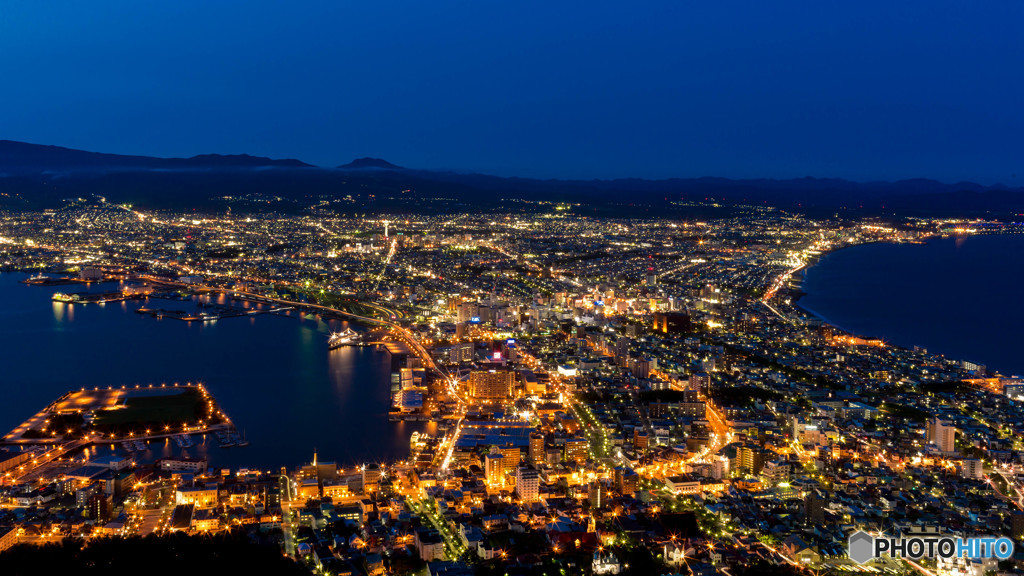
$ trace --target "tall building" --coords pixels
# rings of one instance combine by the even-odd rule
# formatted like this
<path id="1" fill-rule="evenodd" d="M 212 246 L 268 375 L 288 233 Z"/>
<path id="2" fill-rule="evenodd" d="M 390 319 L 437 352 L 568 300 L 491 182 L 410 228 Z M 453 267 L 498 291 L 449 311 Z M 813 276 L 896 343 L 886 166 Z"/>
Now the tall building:
<path id="1" fill-rule="evenodd" d="M 943 453 L 950 453 L 955 452 L 955 437 L 956 429 L 951 422 L 943 420 L 933 417 L 928 423 L 926 438 L 928 443 L 934 445 Z"/>
<path id="2" fill-rule="evenodd" d="M 511 398 L 513 389 L 515 374 L 510 371 L 503 371 L 492 370 L 488 371 L 475 371 L 470 374 L 470 392 L 473 397 L 479 400 L 501 400 Z"/>
<path id="3" fill-rule="evenodd" d="M 465 363 L 472 362 L 474 354 L 474 345 L 471 343 L 462 343 L 460 344 L 454 344 L 451 348 L 449 354 L 449 360 L 453 363 Z M 462 337 L 463 335 L 457 334 L 457 337 Z"/>
<path id="4" fill-rule="evenodd" d="M 635 493 L 639 479 L 639 476 L 631 469 L 620 466 L 615 468 L 614 473 L 615 489 L 621 494 L 631 496 Z"/>
<path id="5" fill-rule="evenodd" d="M 507 444 L 498 448 L 499 453 L 502 454 L 503 458 L 504 471 L 507 473 L 511 473 L 518 467 L 522 457 L 520 448 L 511 444 Z"/>
<path id="6" fill-rule="evenodd" d="M 504 457 L 499 453 L 491 453 L 486 455 L 484 459 L 485 477 L 487 484 L 493 486 L 498 486 L 503 484 L 504 476 Z"/>
<path id="7" fill-rule="evenodd" d="M 364 493 L 376 492 L 382 473 L 378 464 L 368 464 L 363 467 L 362 473 L 363 489 Z"/>
<path id="8" fill-rule="evenodd" d="M 568 461 L 574 461 L 578 463 L 585 462 L 589 457 L 589 442 L 585 439 L 566 439 L 565 446 L 564 459 Z"/>
<path id="9" fill-rule="evenodd" d="M 528 452 L 528 456 L 530 463 L 534 466 L 538 466 L 545 462 L 545 438 L 543 434 L 539 432 L 534 432 L 530 434 Z"/>
<path id="10" fill-rule="evenodd" d="M 980 459 L 972 458 L 963 460 L 962 465 L 962 476 L 966 478 L 975 479 L 982 479 L 984 475 L 983 467 L 983 463 Z"/>
<path id="11" fill-rule="evenodd" d="M 654 314 L 653 323 L 653 329 L 657 332 L 677 334 L 689 332 L 691 326 L 690 315 L 683 313 L 670 313 L 658 312 Z"/>
<path id="12" fill-rule="evenodd" d="M 815 490 L 811 490 L 805 498 L 804 505 L 805 519 L 808 524 L 812 526 L 821 526 L 825 523 L 824 505 L 824 501 Z"/>
<path id="13" fill-rule="evenodd" d="M 759 446 L 751 445 L 744 445 L 737 448 L 737 458 L 738 468 L 748 474 L 759 474 L 764 465 L 762 451 Z"/>
<path id="14" fill-rule="evenodd" d="M 588 499 L 592 510 L 600 509 L 604 506 L 605 493 L 604 488 L 600 481 L 594 480 L 588 485 Z"/>
<path id="15" fill-rule="evenodd" d="M 90 518 L 97 520 L 100 524 L 104 524 L 110 520 L 113 506 L 112 497 L 105 494 L 99 493 L 91 495 L 88 505 L 88 513 Z"/>
<path id="16" fill-rule="evenodd" d="M 723 455 L 712 461 L 711 474 L 712 478 L 719 479 L 728 478 L 730 473 L 730 462 L 728 457 Z"/>
<path id="17" fill-rule="evenodd" d="M 635 429 L 634 432 L 633 441 L 634 449 L 638 452 L 642 454 L 649 448 L 650 442 L 649 434 L 645 431 L 640 429 Z"/>
<path id="18" fill-rule="evenodd" d="M 539 493 L 540 478 L 537 470 L 532 467 L 523 466 L 516 469 L 516 492 L 523 502 L 532 502 L 538 499 Z"/>
<path id="19" fill-rule="evenodd" d="M 651 371 L 655 366 L 655 361 L 650 358 L 635 358 L 630 360 L 629 367 L 634 377 L 641 379 L 649 378 Z"/>

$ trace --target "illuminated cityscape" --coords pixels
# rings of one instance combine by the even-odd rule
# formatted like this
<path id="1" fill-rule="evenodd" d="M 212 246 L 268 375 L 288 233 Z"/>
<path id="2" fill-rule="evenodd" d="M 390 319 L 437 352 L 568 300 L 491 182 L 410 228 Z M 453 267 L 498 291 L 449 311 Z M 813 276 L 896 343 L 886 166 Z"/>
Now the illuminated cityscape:
<path id="1" fill-rule="evenodd" d="M 4 2 L 0 10 L 0 555 L 0 576 L 1024 576 L 1024 1 L 532 1 L 79 2 Z"/>
<path id="2" fill-rule="evenodd" d="M 188 457 L 194 442 L 227 447 L 249 445 L 241 427 L 261 424 L 234 422 L 201 383 L 71 390 L 6 435 L 1 455 L 3 548 L 75 538 L 245 532 L 317 574 L 452 574 L 507 570 L 576 573 L 714 573 L 754 566 L 841 573 L 863 569 L 846 557 L 845 542 L 852 530 L 911 533 L 936 518 L 960 532 L 993 531 L 1017 538 L 1024 534 L 1023 487 L 1018 477 L 1024 382 L 976 364 L 841 331 L 799 307 L 801 270 L 831 251 L 868 242 L 915 243 L 946 235 L 1017 233 L 1019 226 L 911 217 L 895 225 L 876 219 L 811 218 L 776 208 L 735 205 L 728 216 L 705 220 L 588 218 L 559 205 L 520 214 L 391 215 L 368 217 L 252 215 L 191 216 L 100 201 L 70 201 L 59 209 L 0 214 L 0 265 L 42 301 L 52 286 L 54 311 L 126 301 L 144 322 L 229 323 L 270 314 L 348 322 L 314 345 L 322 356 L 350 346 L 372 347 L 392 365 L 390 421 L 431 422 L 433 433 L 413 432 L 405 458 L 345 466 L 311 452 L 299 467 L 222 468 L 214 456 Z M 907 572 L 910 565 L 884 557 L 870 570 Z M 946 574 L 978 568 L 953 564 L 924 568 Z M 149 444 L 172 446 L 171 456 L 156 457 Z"/>

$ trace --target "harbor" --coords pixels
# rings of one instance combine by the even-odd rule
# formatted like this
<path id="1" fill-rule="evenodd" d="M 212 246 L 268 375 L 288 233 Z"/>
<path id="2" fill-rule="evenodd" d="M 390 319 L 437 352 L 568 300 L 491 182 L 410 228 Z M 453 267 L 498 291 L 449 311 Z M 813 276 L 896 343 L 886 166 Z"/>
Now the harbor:
<path id="1" fill-rule="evenodd" d="M 0 444 L 50 444 L 86 438 L 93 442 L 120 442 L 184 436 L 220 431 L 234 433 L 233 425 L 202 384 L 172 384 L 174 385 L 94 388 L 67 392 L 12 430 L 0 440 Z"/>
<path id="2" fill-rule="evenodd" d="M 359 344 L 328 350 L 329 334 L 345 331 L 349 324 L 326 316 L 300 314 L 295 305 L 271 301 L 247 304 L 259 313 L 218 321 L 156 322 L 155 318 L 135 312 L 140 308 L 179 310 L 197 316 L 199 303 L 242 308 L 247 300 L 225 294 L 194 295 L 189 287 L 162 285 L 138 278 L 124 284 L 154 289 L 145 300 L 131 300 L 107 306 L 51 304 L 51 293 L 63 289 L 23 284 L 24 274 L 0 274 L 0 293 L 5 301 L 2 312 L 23 314 L 23 320 L 42 328 L 36 331 L 0 335 L 9 359 L 5 379 L 15 385 L 16 396 L 0 407 L 1 432 L 17 427 L 30 415 L 70 389 L 128 389 L 202 381 L 211 396 L 230 411 L 230 419 L 244 442 L 223 450 L 215 433 L 190 433 L 195 446 L 184 449 L 192 457 L 207 456 L 212 466 L 269 469 L 298 463 L 314 447 L 340 462 L 354 463 L 373 458 L 406 458 L 410 433 L 432 427 L 428 421 L 390 422 L 389 376 L 393 368 L 379 331 L 351 327 L 365 336 Z M 181 429 L 167 436 L 153 432 L 143 443 L 154 453 L 170 457 L 183 452 L 173 438 Z M 123 453 L 120 437 L 113 443 L 103 442 L 104 449 Z M 46 350 L 62 349 L 60 362 L 50 361 Z M 92 286 L 97 293 L 116 290 L 117 284 Z M 349 439 L 362 435 L 373 441 L 357 445 Z M 109 370 L 111 360 L 118 364 L 115 374 Z M 110 350 L 121 351 L 112 360 Z"/>
<path id="3" fill-rule="evenodd" d="M 83 451 L 107 446 L 124 457 L 132 459 L 147 459 L 152 452 L 150 442 L 173 442 L 184 453 L 197 445 L 195 437 L 200 437 L 199 443 L 205 445 L 207 434 L 216 435 L 220 447 L 248 446 L 248 442 L 237 431 L 202 385 L 188 383 L 175 385 L 95 388 L 67 392 L 12 430 L 0 440 L 0 446 L 7 446 L 7 453 L 29 454 L 32 458 L 19 459 L 17 466 L 7 471 L 3 478 L 3 483 L 14 484 L 31 482 L 55 466 Z"/>

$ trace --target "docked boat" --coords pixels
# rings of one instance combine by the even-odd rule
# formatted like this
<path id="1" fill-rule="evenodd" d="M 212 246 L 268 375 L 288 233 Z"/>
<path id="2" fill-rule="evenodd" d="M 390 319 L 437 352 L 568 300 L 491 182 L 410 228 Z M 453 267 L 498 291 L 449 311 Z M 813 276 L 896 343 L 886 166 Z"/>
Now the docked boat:
<path id="1" fill-rule="evenodd" d="M 73 303 L 79 301 L 81 297 L 79 294 L 67 294 L 59 292 L 53 293 L 52 299 L 53 301 L 65 303 Z"/>
<path id="2" fill-rule="evenodd" d="M 337 348 L 356 343 L 359 338 L 359 334 L 350 328 L 347 328 L 344 332 L 331 333 L 328 342 L 329 351 Z"/>

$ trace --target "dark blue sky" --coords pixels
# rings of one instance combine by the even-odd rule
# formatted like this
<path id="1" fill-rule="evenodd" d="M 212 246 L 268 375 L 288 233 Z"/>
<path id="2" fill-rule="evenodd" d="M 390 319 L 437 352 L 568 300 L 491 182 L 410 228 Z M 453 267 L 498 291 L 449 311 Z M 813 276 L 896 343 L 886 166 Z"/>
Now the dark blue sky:
<path id="1" fill-rule="evenodd" d="M 319 165 L 336 165 L 362 155 L 382 157 L 402 165 L 541 177 L 690 176 L 770 177 L 835 176 L 861 180 L 917 177 L 1024 185 L 1024 3 L 1014 0 L 975 2 L 932 0 L 835 2 L 646 0 L 642 2 L 564 1 L 267 1 L 73 2 L 7 2 L 0 14 L 0 137 L 108 152 L 177 156 L 214 152 L 296 157 Z"/>

